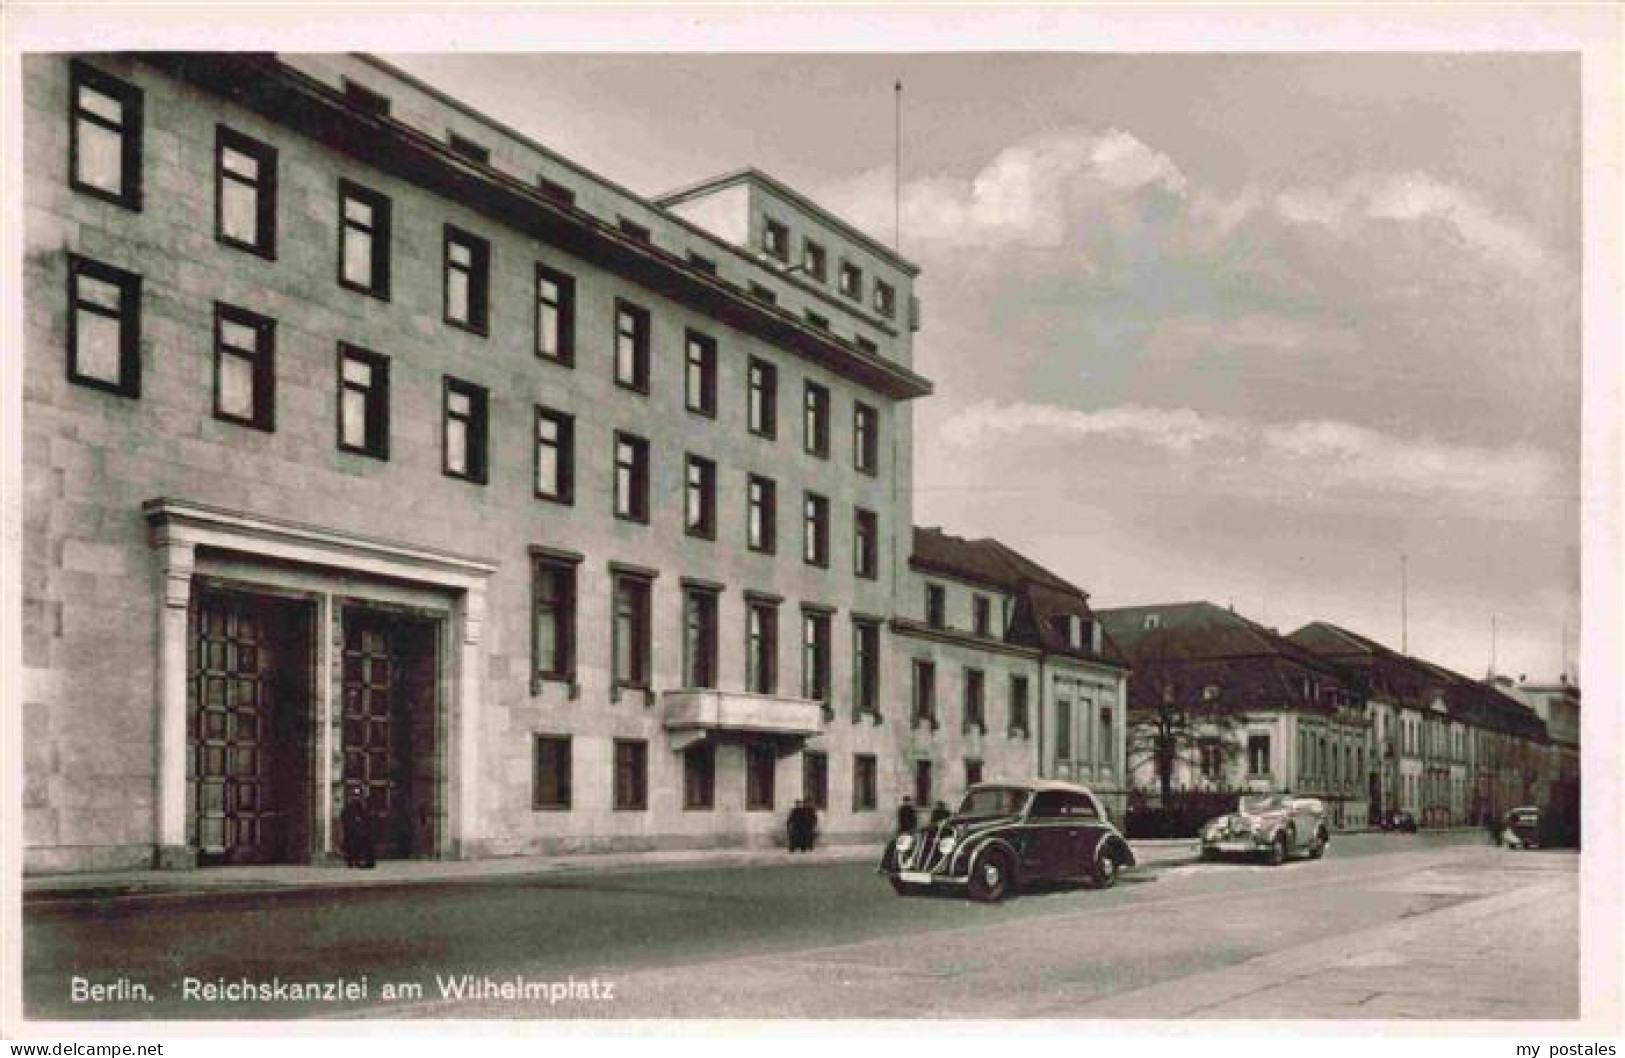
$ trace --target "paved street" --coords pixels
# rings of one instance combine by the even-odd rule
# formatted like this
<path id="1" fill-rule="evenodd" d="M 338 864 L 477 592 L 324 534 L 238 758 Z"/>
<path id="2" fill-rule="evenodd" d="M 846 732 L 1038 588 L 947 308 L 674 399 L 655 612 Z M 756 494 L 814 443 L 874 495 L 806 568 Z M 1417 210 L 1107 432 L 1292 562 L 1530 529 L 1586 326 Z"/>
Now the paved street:
<path id="1" fill-rule="evenodd" d="M 641 869 L 437 883 L 346 892 L 212 895 L 205 900 L 30 907 L 25 922 L 26 1003 L 32 1017 L 257 1018 L 364 1015 L 399 1017 L 1292 1017 L 1563 1018 L 1577 1016 L 1577 856 L 1489 849 L 1476 834 L 1343 836 L 1327 859 L 1273 869 L 1239 863 L 1142 868 L 1107 893 L 1082 889 L 1034 893 L 988 908 L 952 898 L 898 899 L 867 865 L 794 862 L 768 867 Z M 210 999 L 209 985 L 344 981 L 355 999 Z M 73 977 L 108 987 L 105 1003 L 73 1002 Z M 422 995 L 384 993 L 401 983 L 422 986 Z M 504 998 L 504 992 L 529 984 L 532 998 Z M 462 998 L 445 999 L 441 986 L 463 989 Z"/>

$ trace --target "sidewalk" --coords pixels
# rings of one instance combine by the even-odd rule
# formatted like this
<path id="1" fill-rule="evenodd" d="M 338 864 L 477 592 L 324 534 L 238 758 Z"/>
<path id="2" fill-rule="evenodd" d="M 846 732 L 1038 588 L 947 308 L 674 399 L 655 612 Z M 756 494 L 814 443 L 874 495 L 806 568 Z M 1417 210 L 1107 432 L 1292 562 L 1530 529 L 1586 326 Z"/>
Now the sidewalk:
<path id="1" fill-rule="evenodd" d="M 691 849 L 619 853 L 508 857 L 467 860 L 381 860 L 374 869 L 359 870 L 336 866 L 252 866 L 210 867 L 179 871 L 137 870 L 24 876 L 23 903 L 28 906 L 60 906 L 90 902 L 158 902 L 195 898 L 204 894 L 251 895 L 400 887 L 479 881 L 498 878 L 565 873 L 599 873 L 658 869 L 760 867 L 839 863 L 879 863 L 881 845 L 864 843 L 826 846 L 805 854 L 792 855 L 782 848 Z M 1167 866 L 1196 860 L 1197 848 L 1192 840 L 1132 842 L 1139 866 Z"/>

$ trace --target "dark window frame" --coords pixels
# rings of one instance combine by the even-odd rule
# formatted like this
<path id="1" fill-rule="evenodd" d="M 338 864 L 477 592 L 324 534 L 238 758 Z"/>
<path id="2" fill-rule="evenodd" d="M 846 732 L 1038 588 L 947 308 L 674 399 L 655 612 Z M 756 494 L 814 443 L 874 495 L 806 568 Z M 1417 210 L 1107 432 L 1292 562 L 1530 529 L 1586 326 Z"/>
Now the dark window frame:
<path id="1" fill-rule="evenodd" d="M 859 266 L 848 260 L 843 259 L 839 264 L 837 275 L 837 289 L 839 293 L 848 298 L 862 303 L 863 297 L 863 269 Z"/>
<path id="2" fill-rule="evenodd" d="M 389 117 L 391 108 L 391 101 L 389 97 L 349 78 L 342 78 L 344 96 L 351 104 L 375 116 Z"/>
<path id="3" fill-rule="evenodd" d="M 337 282 L 341 287 L 385 301 L 391 300 L 392 204 L 388 196 L 341 177 L 339 186 Z M 347 245 L 352 233 L 361 233 L 371 240 L 371 275 L 365 285 L 351 279 L 346 275 Z M 373 211 L 371 228 L 350 219 L 346 205 L 351 199 L 364 204 Z"/>
<path id="4" fill-rule="evenodd" d="M 716 689 L 719 683 L 720 641 L 720 589 L 685 583 L 682 593 L 681 631 L 683 651 L 682 664 L 682 681 L 685 688 Z M 697 616 L 699 620 L 697 624 L 691 619 Z"/>
<path id="5" fill-rule="evenodd" d="M 220 421 L 268 432 L 275 431 L 276 382 L 275 361 L 275 320 L 236 306 L 216 301 L 214 317 L 214 368 L 213 417 Z M 227 413 L 222 406 L 224 357 L 234 355 L 249 361 L 252 375 L 251 410 L 246 417 Z M 255 346 L 251 351 L 235 346 L 228 346 L 225 340 L 225 325 L 228 321 L 249 328 L 255 336 Z"/>
<path id="6" fill-rule="evenodd" d="M 877 580 L 879 575 L 879 524 L 876 512 L 863 508 L 854 508 L 854 575 L 860 579 Z"/>
<path id="7" fill-rule="evenodd" d="M 651 313 L 645 308 L 622 297 L 615 300 L 613 356 L 613 377 L 617 387 L 646 395 L 650 392 L 651 378 Z M 622 338 L 631 340 L 631 360 L 632 378 L 622 378 Z M 623 320 L 632 323 L 630 332 L 623 331 Z"/>
<path id="8" fill-rule="evenodd" d="M 829 803 L 829 758 L 827 752 L 816 750 L 804 750 L 802 755 L 803 773 L 802 792 L 803 800 L 818 811 L 827 812 Z"/>
<path id="9" fill-rule="evenodd" d="M 774 811 L 776 799 L 777 754 L 773 746 L 758 742 L 750 742 L 745 744 L 745 811 Z"/>
<path id="10" fill-rule="evenodd" d="M 807 379 L 804 383 L 803 416 L 803 451 L 820 459 L 828 459 L 830 454 L 830 438 L 831 400 L 829 388 Z"/>
<path id="11" fill-rule="evenodd" d="M 804 237 L 802 248 L 802 269 L 810 277 L 820 283 L 828 283 L 828 255 L 824 246 L 811 238 Z"/>
<path id="12" fill-rule="evenodd" d="M 345 342 L 339 342 L 337 368 L 338 376 L 337 433 L 338 448 L 343 451 L 388 461 L 389 457 L 390 413 L 389 384 L 389 357 Z M 346 443 L 344 429 L 344 395 L 348 390 L 364 394 L 364 432 L 368 435 L 360 446 Z M 367 364 L 372 374 L 370 385 L 364 388 L 347 380 L 344 373 L 345 362 L 350 359 Z"/>
<path id="13" fill-rule="evenodd" d="M 689 328 L 685 333 L 684 403 L 687 411 L 713 419 L 717 418 L 717 378 L 718 370 L 717 343 L 714 338 Z"/>
<path id="14" fill-rule="evenodd" d="M 573 368 L 575 360 L 576 282 L 572 275 L 538 262 L 534 265 L 533 302 L 534 351 L 536 357 Z M 543 320 L 545 308 L 551 308 L 555 314 L 558 349 L 550 352 L 543 347 Z M 555 302 L 548 302 L 543 296 L 543 283 L 551 283 L 556 293 Z"/>
<path id="15" fill-rule="evenodd" d="M 648 740 L 614 738 L 612 753 L 612 781 L 613 811 L 646 811 L 648 807 Z M 630 751 L 629 757 L 624 763 L 630 766 L 630 789 L 623 785 L 623 751 Z"/>
<path id="16" fill-rule="evenodd" d="M 827 716 L 831 711 L 833 702 L 833 673 L 832 658 L 833 614 L 825 609 L 802 608 L 801 646 L 802 670 L 801 694 L 803 698 L 822 703 Z"/>
<path id="17" fill-rule="evenodd" d="M 67 315 L 65 368 L 68 382 L 134 399 L 140 398 L 141 389 L 141 366 L 140 345 L 142 276 L 93 259 L 70 253 L 68 257 L 67 280 Z M 81 309 L 117 322 L 118 330 L 119 378 L 115 383 L 81 372 L 79 365 L 79 313 Z M 116 312 L 81 297 L 78 284 L 81 276 L 114 286 L 118 291 L 119 308 Z"/>
<path id="18" fill-rule="evenodd" d="M 877 279 L 874 284 L 873 307 L 876 313 L 888 319 L 895 319 L 897 308 L 897 299 L 896 288 L 884 281 Z"/>
<path id="19" fill-rule="evenodd" d="M 771 217 L 764 216 L 763 222 L 762 249 L 768 257 L 788 265 L 790 252 L 790 230 L 786 224 Z"/>
<path id="20" fill-rule="evenodd" d="M 453 224 L 448 223 L 443 226 L 443 264 L 442 273 L 443 321 L 446 325 L 482 337 L 489 337 L 489 316 L 491 260 L 491 245 L 489 241 Z M 452 295 L 452 275 L 454 271 L 463 273 L 466 277 L 467 320 L 459 319 L 453 315 Z M 468 250 L 469 261 L 466 266 L 453 261 L 453 245 Z"/>
<path id="21" fill-rule="evenodd" d="M 922 809 L 933 802 L 935 789 L 934 784 L 934 773 L 933 762 L 928 759 L 916 759 L 914 763 L 914 770 L 913 779 L 915 802 Z"/>
<path id="22" fill-rule="evenodd" d="M 490 165 L 491 148 L 453 130 L 447 129 L 447 148 L 463 159 L 482 165 Z"/>
<path id="23" fill-rule="evenodd" d="M 688 811 L 711 811 L 715 810 L 716 771 L 715 746 L 707 741 L 686 748 L 683 755 L 683 810 Z"/>
<path id="24" fill-rule="evenodd" d="M 981 734 L 985 735 L 988 731 L 986 700 L 986 680 L 985 671 L 980 668 L 966 666 L 963 675 L 963 731 L 968 732 L 973 726 Z"/>
<path id="25" fill-rule="evenodd" d="M 802 511 L 803 539 L 802 557 L 804 564 L 823 569 L 830 567 L 830 506 L 828 497 L 807 490 L 804 494 Z"/>
<path id="26" fill-rule="evenodd" d="M 575 683 L 577 670 L 578 577 L 579 559 L 533 553 L 531 567 L 531 647 L 532 693 L 540 689 L 540 684 L 545 681 Z M 552 653 L 556 662 L 551 669 L 541 666 L 542 640 L 540 616 L 544 599 L 542 587 L 544 574 L 557 577 L 558 592 L 549 600 L 554 616 Z"/>
<path id="27" fill-rule="evenodd" d="M 769 598 L 747 595 L 745 630 L 745 688 L 748 693 L 767 695 L 777 695 L 779 680 L 779 602 Z M 760 616 L 759 630 L 753 627 L 753 622 Z"/>
<path id="28" fill-rule="evenodd" d="M 980 758 L 966 757 L 964 761 L 965 777 L 965 785 L 967 789 L 984 781 L 984 761 Z"/>
<path id="29" fill-rule="evenodd" d="M 854 469 L 869 476 L 878 476 L 879 448 L 879 414 L 876 408 L 862 402 L 854 402 L 853 442 L 854 448 Z"/>
<path id="30" fill-rule="evenodd" d="M 443 376 L 442 427 L 442 471 L 444 476 L 481 485 L 487 484 L 489 475 L 489 395 L 486 387 L 451 376 Z M 459 420 L 465 422 L 465 470 L 457 471 L 451 465 L 451 423 Z M 453 413 L 452 398 L 454 393 L 468 398 L 469 406 L 466 415 Z"/>
<path id="31" fill-rule="evenodd" d="M 1028 675 L 1020 673 L 1011 673 L 1009 678 L 1008 701 L 1008 716 L 1007 733 L 1014 735 L 1017 731 L 1025 738 L 1030 732 L 1030 685 Z"/>
<path id="32" fill-rule="evenodd" d="M 974 634 L 981 636 L 992 636 L 991 598 L 980 593 L 974 593 L 972 600 L 972 630 Z"/>
<path id="33" fill-rule="evenodd" d="M 647 525 L 650 521 L 651 448 L 648 439 L 626 431 L 614 431 L 612 451 L 612 511 L 618 520 Z M 627 491 L 623 510 L 621 475 L 623 467 L 627 472 Z M 625 465 L 622 461 L 622 444 L 627 445 L 633 460 Z"/>
<path id="34" fill-rule="evenodd" d="M 690 453 L 685 456 L 684 471 L 684 535 L 698 539 L 715 540 L 717 528 L 717 463 L 713 460 Z M 698 502 L 697 520 L 692 505 L 697 498 Z"/>
<path id="35" fill-rule="evenodd" d="M 855 753 L 853 757 L 852 812 L 869 812 L 876 811 L 878 807 L 878 762 L 877 755 L 870 753 Z"/>
<path id="36" fill-rule="evenodd" d="M 762 554 L 775 554 L 777 533 L 777 486 L 776 480 L 751 473 L 747 478 L 747 512 L 746 537 L 748 550 Z M 752 517 L 759 508 L 760 540 L 753 539 Z M 756 502 L 758 492 L 760 496 L 760 503 Z"/>
<path id="37" fill-rule="evenodd" d="M 215 234 L 218 243 L 272 260 L 277 256 L 278 153 L 276 148 L 223 124 L 217 124 L 214 153 L 215 161 Z M 225 229 L 225 185 L 228 180 L 254 188 L 255 231 L 253 241 L 245 241 L 227 233 Z M 259 173 L 253 181 L 227 170 L 225 159 L 227 150 L 250 157 L 255 161 Z"/>
<path id="38" fill-rule="evenodd" d="M 853 635 L 853 719 L 867 715 L 879 720 L 881 705 L 882 660 L 881 625 L 878 620 L 854 617 L 852 621 Z"/>
<path id="39" fill-rule="evenodd" d="M 776 365 L 764 360 L 752 357 L 747 365 L 747 430 L 754 436 L 770 439 L 777 439 L 777 406 L 778 372 Z"/>
<path id="40" fill-rule="evenodd" d="M 930 628 L 939 629 L 947 629 L 946 603 L 946 588 L 942 585 L 928 582 L 925 586 L 925 611 L 926 623 Z"/>
<path id="41" fill-rule="evenodd" d="M 911 666 L 912 680 L 910 706 L 910 727 L 917 727 L 923 722 L 935 730 L 939 727 L 936 687 L 936 664 L 934 659 L 914 658 Z"/>
<path id="42" fill-rule="evenodd" d="M 533 428 L 533 491 L 536 498 L 568 506 L 574 503 L 575 419 L 571 414 L 537 404 L 534 409 Z M 557 487 L 553 492 L 544 491 L 541 484 L 541 456 L 544 446 L 554 449 L 557 472 Z M 553 425 L 558 434 L 551 444 L 545 443 L 542 434 L 543 422 Z"/>
<path id="43" fill-rule="evenodd" d="M 651 577 L 622 570 L 613 573 L 611 581 L 611 679 L 613 687 L 646 690 L 652 685 L 653 644 L 652 639 L 652 607 L 653 585 Z M 628 659 L 630 671 L 623 676 L 618 670 L 621 648 L 622 604 L 623 588 L 631 607 L 628 615 L 632 640 Z"/>
<path id="44" fill-rule="evenodd" d="M 573 797 L 573 736 L 542 733 L 533 733 L 532 741 L 533 781 L 532 811 L 568 811 L 572 809 Z M 544 746 L 550 747 L 556 752 L 562 748 L 562 753 L 553 760 L 559 766 L 550 791 L 544 787 L 543 751 Z"/>
<path id="45" fill-rule="evenodd" d="M 137 212 L 141 211 L 143 204 L 143 183 L 144 93 L 139 87 L 78 60 L 71 60 L 69 99 L 69 185 L 71 189 Z M 79 180 L 80 121 L 88 122 L 119 136 L 121 189 L 116 192 Z M 121 107 L 120 121 L 116 126 L 109 119 L 80 107 L 80 87 L 85 87 L 116 101 Z"/>

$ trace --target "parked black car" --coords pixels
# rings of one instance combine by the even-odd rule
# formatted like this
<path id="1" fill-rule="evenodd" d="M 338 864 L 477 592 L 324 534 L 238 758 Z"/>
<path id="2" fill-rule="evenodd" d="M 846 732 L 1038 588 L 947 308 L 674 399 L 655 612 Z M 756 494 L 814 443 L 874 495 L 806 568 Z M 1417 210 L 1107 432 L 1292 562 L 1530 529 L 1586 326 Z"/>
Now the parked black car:
<path id="1" fill-rule="evenodd" d="M 995 903 L 1019 886 L 1051 881 L 1083 881 L 1102 889 L 1114 885 L 1121 870 L 1135 865 L 1134 855 L 1093 793 L 1082 786 L 1054 781 L 1008 781 L 979 784 L 968 790 L 957 812 L 939 823 L 896 836 L 888 845 L 880 867 L 897 893 L 907 895 L 939 887 L 963 887 L 969 899 Z"/>

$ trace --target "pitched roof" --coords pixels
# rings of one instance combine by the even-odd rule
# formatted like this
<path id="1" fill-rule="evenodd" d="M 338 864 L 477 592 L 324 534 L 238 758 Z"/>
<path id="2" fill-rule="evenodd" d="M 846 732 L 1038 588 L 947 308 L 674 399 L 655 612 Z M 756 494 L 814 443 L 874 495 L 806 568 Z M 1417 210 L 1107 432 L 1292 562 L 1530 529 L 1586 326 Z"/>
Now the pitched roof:
<path id="1" fill-rule="evenodd" d="M 1079 656 L 1126 668 L 1126 660 L 1103 626 L 1100 650 L 1072 648 L 1053 619 L 1068 614 L 1095 621 L 1086 592 L 1003 543 L 992 538 L 968 539 L 946 533 L 937 527 L 916 527 L 913 531 L 913 548 L 910 563 L 914 568 L 956 578 L 1005 592 L 1015 598 L 1016 605 L 1009 640 L 1040 648 L 1049 653 Z"/>

